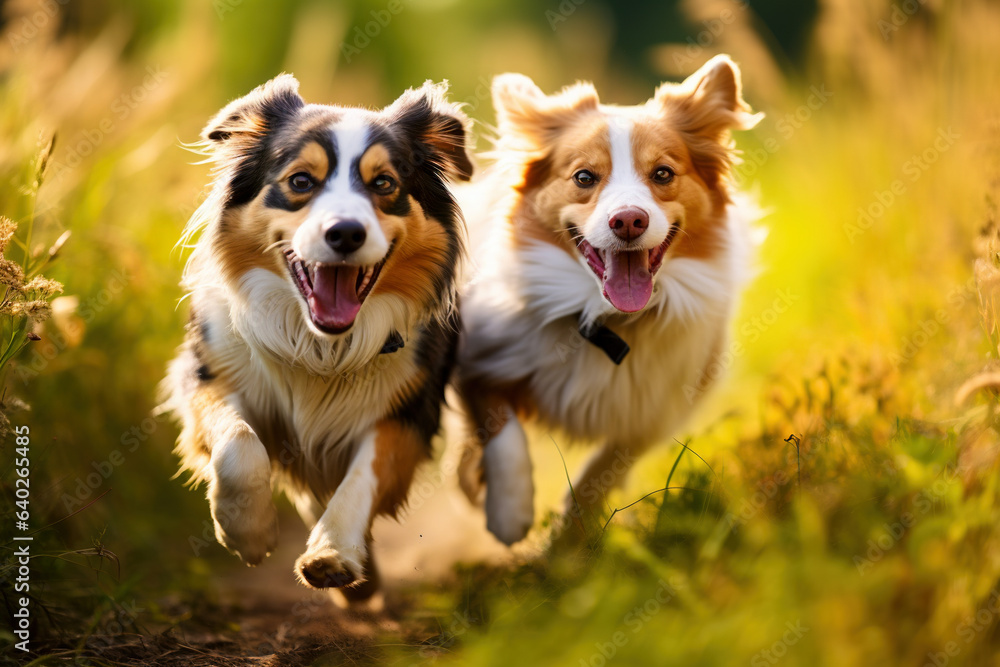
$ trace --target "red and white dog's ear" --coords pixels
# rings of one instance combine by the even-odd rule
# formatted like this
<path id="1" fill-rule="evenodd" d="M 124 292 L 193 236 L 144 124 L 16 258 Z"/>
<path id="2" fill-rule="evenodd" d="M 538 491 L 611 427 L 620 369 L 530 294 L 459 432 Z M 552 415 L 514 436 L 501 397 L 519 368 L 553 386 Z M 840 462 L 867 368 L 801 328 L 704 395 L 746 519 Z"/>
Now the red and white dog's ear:
<path id="1" fill-rule="evenodd" d="M 458 105 L 447 101 L 447 83 L 436 84 L 427 80 L 420 88 L 407 90 L 391 105 L 385 110 L 394 125 L 402 129 L 417 144 L 415 153 L 446 177 L 469 181 L 474 169 L 468 150 L 467 128 L 469 124 L 468 118 Z"/>
<path id="2" fill-rule="evenodd" d="M 718 137 L 729 129 L 750 130 L 763 118 L 763 114 L 754 114 L 748 104 L 743 100 L 741 76 L 738 66 L 726 55 L 719 55 L 714 57 L 680 84 L 662 84 L 653 97 L 674 112 L 684 131 Z"/>
<path id="3" fill-rule="evenodd" d="M 203 130 L 202 137 L 215 145 L 221 145 L 235 138 L 257 138 L 276 128 L 283 122 L 295 116 L 304 103 L 298 92 L 299 83 L 292 75 L 283 74 L 259 86 L 245 96 L 231 102 L 218 113 Z"/>
<path id="4" fill-rule="evenodd" d="M 762 113 L 754 113 L 742 97 L 741 75 L 738 67 L 727 55 L 717 55 L 680 84 L 663 84 L 654 93 L 654 102 L 661 105 L 671 126 L 683 134 L 696 166 L 711 184 L 728 170 L 734 159 L 730 131 L 752 129 L 763 117 Z"/>
<path id="5" fill-rule="evenodd" d="M 492 88 L 493 103 L 496 110 L 499 135 L 499 146 L 505 149 L 531 152 L 540 150 L 552 144 L 561 130 L 573 122 L 581 113 L 598 108 L 599 98 L 592 84 L 580 83 L 569 86 L 553 96 L 546 96 L 531 79 L 523 75 L 508 73 L 494 77 Z"/>

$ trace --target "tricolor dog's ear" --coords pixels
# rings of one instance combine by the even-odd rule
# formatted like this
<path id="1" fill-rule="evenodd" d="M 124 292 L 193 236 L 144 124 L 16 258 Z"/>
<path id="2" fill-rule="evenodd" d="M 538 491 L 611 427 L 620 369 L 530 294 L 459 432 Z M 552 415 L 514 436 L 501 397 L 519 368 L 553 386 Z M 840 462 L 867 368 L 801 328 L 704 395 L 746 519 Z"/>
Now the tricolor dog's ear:
<path id="1" fill-rule="evenodd" d="M 427 164 L 439 175 L 452 179 L 469 180 L 473 172 L 473 165 L 468 150 L 467 127 L 470 121 L 457 105 L 447 101 L 447 83 L 436 84 L 427 80 L 420 88 L 407 90 L 391 105 L 385 110 L 392 124 L 402 130 L 415 144 L 415 157 L 419 164 Z"/>
<path id="2" fill-rule="evenodd" d="M 275 129 L 290 118 L 294 117 L 305 104 L 298 92 L 299 83 L 292 75 L 282 74 L 256 88 L 247 95 L 228 104 L 209 122 L 202 133 L 203 138 L 216 145 L 224 144 L 234 138 L 257 138 Z"/>
<path id="3" fill-rule="evenodd" d="M 530 78 L 521 74 L 508 73 L 495 76 L 492 87 L 493 104 L 496 110 L 500 146 L 505 149 L 528 151 L 536 151 L 547 147 L 556 139 L 559 132 L 570 124 L 582 113 L 599 108 L 599 99 L 595 88 L 590 83 L 576 83 L 551 96 L 547 96 Z"/>
<path id="4" fill-rule="evenodd" d="M 733 158 L 732 144 L 729 134 L 731 130 L 750 130 L 764 117 L 762 113 L 754 114 L 743 98 L 740 69 L 727 55 L 717 55 L 680 84 L 663 84 L 656 91 L 652 103 L 661 105 L 671 126 L 686 135 L 686 140 L 696 166 L 712 184 L 729 168 Z"/>

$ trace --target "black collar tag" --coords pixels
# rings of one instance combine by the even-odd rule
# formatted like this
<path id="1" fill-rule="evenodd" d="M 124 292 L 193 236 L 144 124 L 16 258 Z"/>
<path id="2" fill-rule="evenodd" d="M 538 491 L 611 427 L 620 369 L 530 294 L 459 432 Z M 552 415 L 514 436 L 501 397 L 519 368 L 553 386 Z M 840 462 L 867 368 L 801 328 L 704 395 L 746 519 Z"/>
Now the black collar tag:
<path id="1" fill-rule="evenodd" d="M 625 341 L 607 327 L 602 325 L 600 326 L 587 327 L 581 326 L 579 329 L 580 334 L 593 345 L 601 349 L 616 365 L 620 365 L 630 350 L 629 346 Z"/>
<path id="2" fill-rule="evenodd" d="M 390 354 L 395 352 L 404 347 L 405 343 L 400 334 L 394 330 L 390 332 L 385 343 L 380 352 L 380 354 Z"/>

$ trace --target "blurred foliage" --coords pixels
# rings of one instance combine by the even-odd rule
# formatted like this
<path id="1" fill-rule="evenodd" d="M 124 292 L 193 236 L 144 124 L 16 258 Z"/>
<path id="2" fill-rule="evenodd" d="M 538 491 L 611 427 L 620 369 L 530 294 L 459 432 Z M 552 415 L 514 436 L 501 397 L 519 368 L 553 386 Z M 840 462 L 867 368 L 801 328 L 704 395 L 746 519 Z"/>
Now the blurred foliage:
<path id="1" fill-rule="evenodd" d="M 77 301 L 75 309 L 47 322 L 7 381 L 32 409 L 13 418 L 32 427 L 33 523 L 40 531 L 35 561 L 40 630 L 79 652 L 97 651 L 87 637 L 113 624 L 130 633 L 186 617 L 172 590 L 205 604 L 215 596 L 208 575 L 239 566 L 217 546 L 195 556 L 187 542 L 209 516 L 205 501 L 173 480 L 175 426 L 153 415 L 157 383 L 182 333 L 179 233 L 205 191 L 209 171 L 181 148 L 222 104 L 281 71 L 295 72 L 307 100 L 382 106 L 423 79 L 450 79 L 453 99 L 465 102 L 481 138 L 490 132 L 489 80 L 502 71 L 522 71 L 550 91 L 579 78 L 593 80 L 607 102 L 640 103 L 661 80 L 681 78 L 717 52 L 730 52 L 743 67 L 747 99 L 769 115 L 755 131 L 737 138 L 745 156 L 736 177 L 768 210 L 760 274 L 747 293 L 724 366 L 730 377 L 691 431 L 692 454 L 681 457 L 669 485 L 690 488 L 652 494 L 581 538 L 557 540 L 548 559 L 505 572 L 478 566 L 459 573 L 453 590 L 414 590 L 412 607 L 432 616 L 423 644 L 379 649 L 381 658 L 479 664 L 823 664 L 983 664 L 996 659 L 1000 638 L 993 600 L 1000 584 L 997 450 L 996 203 L 1000 194 L 999 7 L 988 1 L 659 2 L 403 0 L 402 10 L 383 22 L 388 2 L 99 0 L 80 2 L 9 0 L 0 5 L 0 213 L 26 221 L 21 190 L 41 140 L 59 132 L 47 179 L 38 194 L 34 234 L 50 241 L 71 229 L 74 238 L 48 273 Z M 648 456 L 615 501 L 620 508 L 664 485 L 681 452 L 675 442 Z M 545 498 L 561 496 L 564 480 L 557 474 L 540 481 Z M 5 499 L 11 496 L 10 443 L 4 443 Z M 552 443 L 538 437 L 540 457 Z"/>

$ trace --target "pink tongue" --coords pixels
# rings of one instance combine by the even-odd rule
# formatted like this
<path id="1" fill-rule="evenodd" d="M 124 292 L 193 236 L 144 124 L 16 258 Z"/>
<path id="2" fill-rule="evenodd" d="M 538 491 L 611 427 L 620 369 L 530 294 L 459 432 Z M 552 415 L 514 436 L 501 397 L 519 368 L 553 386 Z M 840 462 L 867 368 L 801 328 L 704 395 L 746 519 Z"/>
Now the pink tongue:
<path id="1" fill-rule="evenodd" d="M 334 332 L 344 331 L 352 325 L 361 307 L 356 287 L 360 267 L 352 266 L 335 266 L 321 265 L 317 269 L 313 278 L 312 293 L 308 300 L 314 321 L 321 326 Z"/>
<path id="2" fill-rule="evenodd" d="M 605 256 L 606 276 L 604 284 L 604 294 L 617 309 L 624 312 L 635 312 L 645 307 L 651 297 L 652 289 L 652 276 L 649 270 L 649 251 L 617 252 L 608 251 Z"/>

